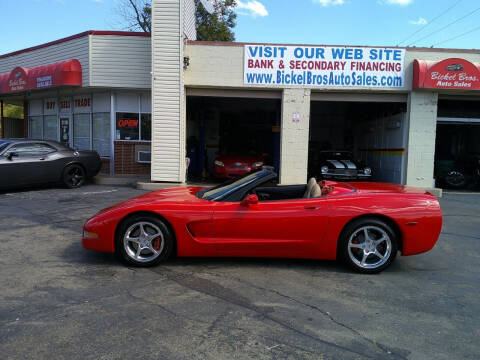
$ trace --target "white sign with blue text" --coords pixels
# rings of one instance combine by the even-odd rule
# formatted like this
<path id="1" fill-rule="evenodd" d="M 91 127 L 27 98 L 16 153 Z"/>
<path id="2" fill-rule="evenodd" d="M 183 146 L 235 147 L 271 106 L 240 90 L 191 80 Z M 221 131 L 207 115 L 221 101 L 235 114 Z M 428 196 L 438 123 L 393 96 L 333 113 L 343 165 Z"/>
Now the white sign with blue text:
<path id="1" fill-rule="evenodd" d="M 396 48 L 341 47 L 321 46 L 299 46 L 245 45 L 244 72 L 244 84 L 249 85 L 290 86 L 329 88 L 349 87 L 354 88 L 405 88 L 405 70 L 404 66 L 405 50 Z"/>

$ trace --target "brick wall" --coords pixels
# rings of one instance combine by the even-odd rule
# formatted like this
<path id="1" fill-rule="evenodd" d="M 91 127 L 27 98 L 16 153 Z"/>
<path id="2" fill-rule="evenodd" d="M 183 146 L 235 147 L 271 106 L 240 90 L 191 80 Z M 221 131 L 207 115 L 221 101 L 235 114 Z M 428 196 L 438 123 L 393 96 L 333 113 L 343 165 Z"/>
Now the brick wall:
<path id="1" fill-rule="evenodd" d="M 101 168 L 99 173 L 102 174 L 109 174 L 110 170 L 110 159 L 105 158 L 101 158 Z"/>
<path id="2" fill-rule="evenodd" d="M 114 147 L 115 161 L 114 165 L 115 169 L 115 175 L 137 175 L 146 176 L 150 177 L 151 169 L 150 164 L 138 163 L 136 161 L 135 145 L 140 145 L 144 146 L 150 144 L 143 142 L 138 142 L 114 141 Z"/>

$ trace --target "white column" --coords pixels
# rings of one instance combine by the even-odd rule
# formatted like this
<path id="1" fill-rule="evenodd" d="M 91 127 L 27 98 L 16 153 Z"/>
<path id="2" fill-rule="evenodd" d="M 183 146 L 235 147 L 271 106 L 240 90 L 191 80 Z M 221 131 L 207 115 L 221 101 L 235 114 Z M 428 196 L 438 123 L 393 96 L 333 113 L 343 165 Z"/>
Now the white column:
<path id="1" fill-rule="evenodd" d="M 280 166 L 280 184 L 298 184 L 307 182 L 308 149 L 309 139 L 310 105 L 310 89 L 284 89 L 283 93 L 282 104 Z"/>
<path id="2" fill-rule="evenodd" d="M 151 181 L 183 182 L 185 177 L 184 95 L 183 74 L 183 8 L 184 0 L 173 1 L 161 0 L 153 0 L 152 5 L 152 140 L 151 146 L 152 152 Z"/>
<path id="3" fill-rule="evenodd" d="M 407 110 L 407 116 L 409 124 L 408 136 L 406 184 L 424 188 L 434 188 L 433 179 L 437 114 L 438 93 L 418 91 L 413 91 L 409 94 Z"/>

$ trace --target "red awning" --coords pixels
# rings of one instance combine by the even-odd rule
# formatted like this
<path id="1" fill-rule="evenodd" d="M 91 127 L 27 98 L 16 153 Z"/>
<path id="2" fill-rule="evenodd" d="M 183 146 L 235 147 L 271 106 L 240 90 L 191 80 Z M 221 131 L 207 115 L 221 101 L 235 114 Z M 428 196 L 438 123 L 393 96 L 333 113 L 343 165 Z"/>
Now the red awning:
<path id="1" fill-rule="evenodd" d="M 437 62 L 422 60 L 414 60 L 413 87 L 415 89 L 419 88 L 434 89 L 480 90 L 480 65 L 472 63 L 464 59 L 456 58 L 450 58 Z"/>
<path id="2" fill-rule="evenodd" d="M 82 68 L 80 62 L 76 59 L 72 59 L 56 63 L 32 68 L 15 67 L 10 73 L 0 74 L 0 93 L 5 94 L 36 90 L 62 86 L 82 86 Z"/>

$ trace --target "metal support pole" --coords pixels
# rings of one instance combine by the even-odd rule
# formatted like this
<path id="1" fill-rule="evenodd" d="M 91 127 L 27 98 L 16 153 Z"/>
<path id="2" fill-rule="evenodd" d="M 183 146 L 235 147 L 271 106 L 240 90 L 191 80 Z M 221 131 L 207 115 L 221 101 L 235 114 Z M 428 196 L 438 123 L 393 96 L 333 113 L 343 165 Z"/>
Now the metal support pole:
<path id="1" fill-rule="evenodd" d="M 110 95 L 110 176 L 113 176 L 115 173 L 115 168 L 114 164 L 115 160 L 115 154 L 114 147 L 116 124 L 116 96 L 114 92 L 112 91 Z"/>
<path id="2" fill-rule="evenodd" d="M 24 138 L 28 138 L 29 132 L 28 126 L 29 122 L 28 123 L 29 109 L 29 104 L 27 100 L 25 100 L 23 104 L 24 122 Z M 43 130 L 43 125 L 42 128 Z"/>

